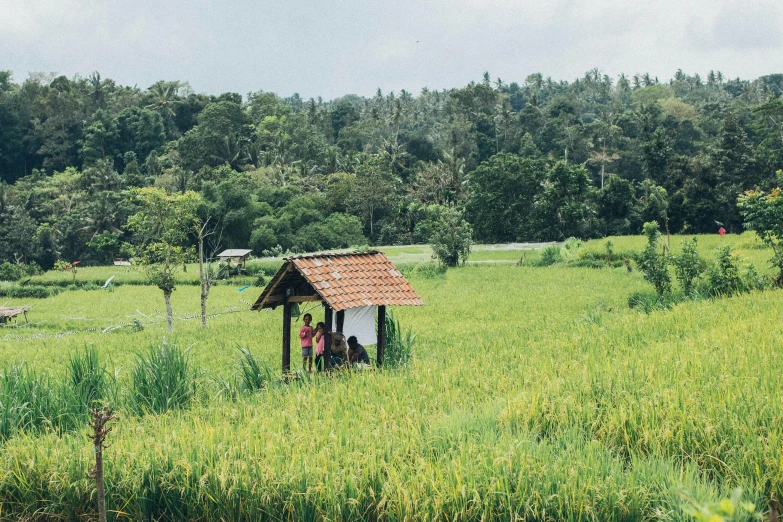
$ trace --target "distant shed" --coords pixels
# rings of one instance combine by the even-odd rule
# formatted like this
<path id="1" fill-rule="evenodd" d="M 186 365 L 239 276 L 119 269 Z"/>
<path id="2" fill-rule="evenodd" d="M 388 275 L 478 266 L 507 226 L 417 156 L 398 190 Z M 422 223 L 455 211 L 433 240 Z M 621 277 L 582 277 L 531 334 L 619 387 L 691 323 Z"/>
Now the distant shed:
<path id="1" fill-rule="evenodd" d="M 27 313 L 32 307 L 32 305 L 28 305 L 20 307 L 10 307 L 0 306 L 0 324 L 6 324 L 12 320 L 12 319 L 21 314 L 25 316 L 25 321 L 28 322 Z"/>
<path id="2" fill-rule="evenodd" d="M 345 309 L 373 306 L 378 306 L 377 364 L 382 367 L 385 342 L 385 324 L 386 306 L 423 306 L 423 301 L 410 284 L 383 252 L 369 251 L 361 253 L 325 254 L 308 255 L 285 258 L 284 263 L 263 291 L 251 309 L 256 310 L 283 306 L 282 368 L 284 372 L 290 371 L 290 345 L 291 303 L 322 302 L 324 307 L 325 323 L 331 326 L 334 312 L 336 312 L 335 330 L 341 334 Z M 327 333 L 324 358 L 328 369 L 331 359 L 331 335 Z"/>
<path id="3" fill-rule="evenodd" d="M 244 264 L 248 257 L 252 252 L 252 250 L 246 249 L 227 249 L 222 252 L 217 256 L 220 261 L 225 262 L 231 262 L 235 264 Z"/>

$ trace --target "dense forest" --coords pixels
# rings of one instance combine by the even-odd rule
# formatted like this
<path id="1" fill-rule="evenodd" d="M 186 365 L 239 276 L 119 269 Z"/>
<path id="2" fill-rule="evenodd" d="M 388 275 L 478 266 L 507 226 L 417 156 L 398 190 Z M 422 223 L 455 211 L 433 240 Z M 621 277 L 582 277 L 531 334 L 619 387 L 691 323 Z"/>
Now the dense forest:
<path id="1" fill-rule="evenodd" d="M 251 247 L 255 254 L 307 251 L 367 244 L 427 243 L 443 213 L 460 214 L 471 224 L 474 242 L 559 240 L 572 236 L 585 238 L 640 232 L 642 223 L 653 220 L 673 232 L 741 231 L 742 225 L 735 206 L 739 192 L 779 184 L 775 174 L 783 167 L 783 73 L 750 80 L 728 80 L 715 71 L 705 78 L 678 71 L 668 83 L 646 75 L 609 77 L 594 69 L 572 82 L 556 81 L 534 73 L 521 83 L 492 79 L 489 74 L 465 87 L 439 91 L 377 93 L 371 97 L 349 95 L 329 101 L 259 92 L 213 96 L 195 93 L 186 82 L 160 81 L 145 90 L 118 84 L 95 73 L 86 78 L 34 74 L 19 84 L 9 72 L 0 72 L 0 260 L 35 262 L 47 269 L 58 260 L 105 263 L 126 251 L 133 238 L 127 231 L 127 218 L 136 212 L 130 189 L 152 185 L 174 192 L 193 190 L 202 195 L 200 213 L 221 226 L 222 247 Z"/>

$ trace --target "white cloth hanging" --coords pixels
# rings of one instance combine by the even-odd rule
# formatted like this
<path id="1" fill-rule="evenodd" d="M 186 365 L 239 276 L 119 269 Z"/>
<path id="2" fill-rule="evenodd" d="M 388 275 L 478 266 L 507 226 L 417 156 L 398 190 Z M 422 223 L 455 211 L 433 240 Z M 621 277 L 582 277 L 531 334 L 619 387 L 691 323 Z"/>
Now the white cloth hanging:
<path id="1" fill-rule="evenodd" d="M 356 336 L 359 343 L 363 345 L 372 345 L 377 344 L 376 319 L 377 317 L 377 306 L 364 306 L 366 307 L 350 308 L 345 311 L 343 329 L 346 339 L 351 336 Z M 333 313 L 333 321 L 336 321 L 336 313 Z"/>

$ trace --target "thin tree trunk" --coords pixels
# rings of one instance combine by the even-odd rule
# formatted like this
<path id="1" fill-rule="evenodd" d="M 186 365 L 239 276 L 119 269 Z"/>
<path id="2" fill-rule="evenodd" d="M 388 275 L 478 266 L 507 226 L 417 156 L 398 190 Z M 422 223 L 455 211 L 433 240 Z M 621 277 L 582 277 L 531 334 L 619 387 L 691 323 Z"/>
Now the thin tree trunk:
<path id="1" fill-rule="evenodd" d="M 203 236 L 200 235 L 198 243 L 199 257 L 199 264 L 201 287 L 201 313 L 202 327 L 206 327 L 207 323 L 207 300 L 209 292 L 208 283 L 205 272 L 203 245 Z"/>
<path id="2" fill-rule="evenodd" d="M 166 306 L 167 324 L 168 333 L 171 334 L 173 330 L 173 311 L 171 305 L 171 290 L 167 291 L 164 291 L 164 298 Z"/>

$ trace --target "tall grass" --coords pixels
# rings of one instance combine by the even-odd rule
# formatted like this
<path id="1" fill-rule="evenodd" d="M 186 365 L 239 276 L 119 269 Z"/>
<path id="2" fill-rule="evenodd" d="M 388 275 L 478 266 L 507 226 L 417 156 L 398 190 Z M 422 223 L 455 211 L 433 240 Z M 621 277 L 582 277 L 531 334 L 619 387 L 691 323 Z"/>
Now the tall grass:
<path id="1" fill-rule="evenodd" d="M 181 350 L 175 346 L 164 343 L 159 346 L 150 347 L 145 353 L 140 353 L 131 373 L 132 383 L 130 389 L 129 405 L 134 412 L 141 413 L 160 413 L 173 409 L 178 409 L 188 407 L 195 396 L 195 376 L 190 363 L 187 350 Z"/>
<path id="2" fill-rule="evenodd" d="M 417 336 L 409 329 L 403 330 L 398 320 L 390 310 L 385 316 L 386 340 L 384 359 L 384 365 L 389 368 L 405 367 L 411 360 L 413 356 L 413 347 Z"/>
<path id="3" fill-rule="evenodd" d="M 237 359 L 237 364 L 240 376 L 241 388 L 245 391 L 254 392 L 265 388 L 272 379 L 272 371 L 268 366 L 264 366 L 263 369 L 255 357 L 245 348 L 239 347 L 240 355 Z"/>

